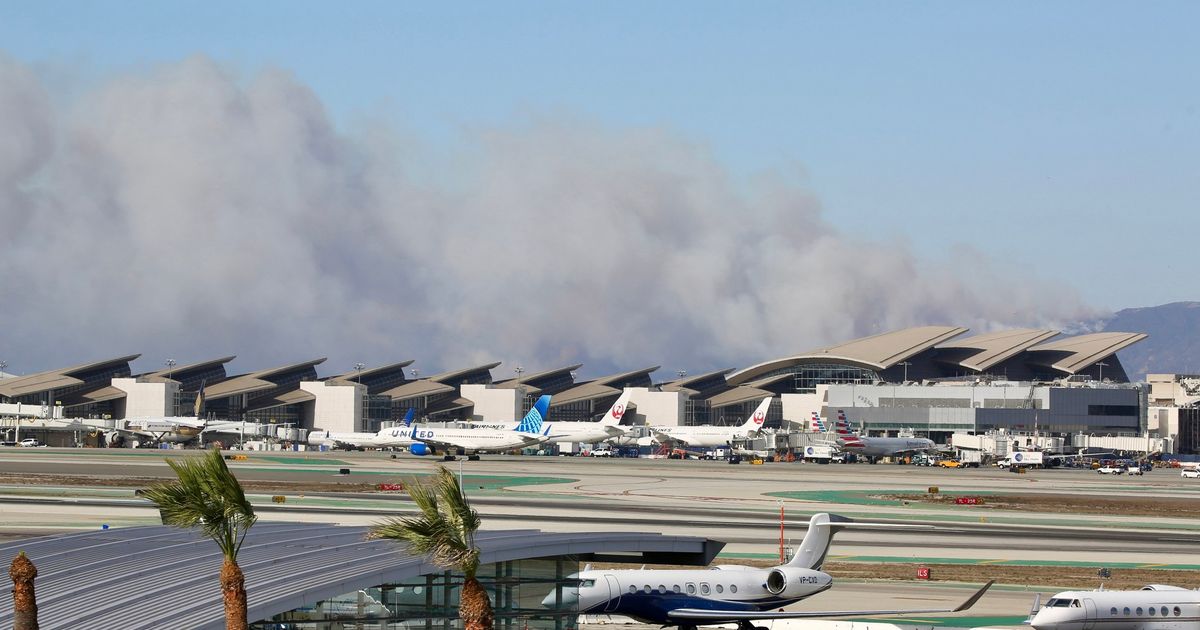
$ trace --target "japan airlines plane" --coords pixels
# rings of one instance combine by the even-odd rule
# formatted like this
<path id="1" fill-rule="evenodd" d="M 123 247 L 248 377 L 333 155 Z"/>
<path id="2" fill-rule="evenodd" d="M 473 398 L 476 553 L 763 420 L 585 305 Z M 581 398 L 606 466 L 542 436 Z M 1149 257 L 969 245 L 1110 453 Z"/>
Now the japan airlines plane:
<path id="1" fill-rule="evenodd" d="M 569 577 L 578 579 L 578 587 L 552 592 L 542 600 L 543 606 L 577 611 L 582 614 L 607 614 L 628 616 L 645 623 L 659 624 L 692 630 L 701 625 L 737 623 L 740 630 L 753 630 L 755 620 L 844 616 L 891 615 L 910 613 L 957 612 L 974 604 L 990 586 L 991 581 L 958 608 L 941 610 L 773 611 L 829 589 L 833 578 L 821 570 L 834 533 L 841 529 L 854 526 L 854 520 L 820 512 L 812 516 L 806 533 L 795 556 L 786 564 L 764 569 L 740 565 L 720 565 L 705 569 L 613 569 L 595 570 L 588 568 Z"/>
<path id="2" fill-rule="evenodd" d="M 734 440 L 751 436 L 761 429 L 766 418 L 767 412 L 773 397 L 766 397 L 741 426 L 654 426 L 649 429 L 658 443 L 670 442 L 693 447 L 719 447 L 727 445 Z"/>
<path id="3" fill-rule="evenodd" d="M 494 429 L 459 429 L 420 427 L 413 427 L 410 435 L 413 441 L 409 449 L 412 454 L 420 456 L 434 454 L 440 448 L 445 454 L 443 460 L 452 461 L 457 458 L 450 452 L 455 449 L 460 454 L 466 454 L 469 460 L 479 460 L 479 453 L 498 453 L 545 443 L 548 437 L 543 429 L 543 421 L 546 416 L 551 399 L 551 395 L 542 395 L 519 425 L 512 430 Z"/>
<path id="4" fill-rule="evenodd" d="M 1164 585 L 1150 585 L 1134 591 L 1122 590 L 1069 591 L 1056 593 L 1040 610 L 1036 599 L 1031 619 L 1027 621 L 1035 630 L 1082 630 L 1090 628 L 1109 630 L 1194 630 L 1200 627 L 1200 591 Z"/>
<path id="5" fill-rule="evenodd" d="M 838 445 L 842 450 L 859 454 L 869 458 L 886 457 L 926 451 L 934 451 L 938 448 L 933 441 L 925 438 L 905 438 L 873 437 L 861 436 L 851 431 L 843 411 L 839 410 L 837 425 Z"/>
<path id="6" fill-rule="evenodd" d="M 548 424 L 547 443 L 560 443 L 571 442 L 592 444 L 620 437 L 628 430 L 619 426 L 625 413 L 631 393 L 626 389 L 608 410 L 599 422 L 558 422 Z M 515 429 L 516 423 L 491 424 L 487 423 L 472 423 L 473 427 L 510 430 Z"/>
<path id="7" fill-rule="evenodd" d="M 410 408 L 405 416 L 403 427 L 393 427 L 382 429 L 376 433 L 357 432 L 341 433 L 335 433 L 327 431 L 313 431 L 308 434 L 308 444 L 316 446 L 322 445 L 349 450 L 357 450 L 366 448 L 402 447 L 412 444 L 411 433 L 407 428 L 411 426 L 416 409 Z"/>

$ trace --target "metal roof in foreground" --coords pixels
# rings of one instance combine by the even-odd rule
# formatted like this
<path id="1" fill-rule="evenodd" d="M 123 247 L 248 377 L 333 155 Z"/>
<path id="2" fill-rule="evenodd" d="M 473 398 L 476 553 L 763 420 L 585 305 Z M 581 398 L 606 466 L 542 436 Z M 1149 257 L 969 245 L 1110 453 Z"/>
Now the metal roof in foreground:
<path id="1" fill-rule="evenodd" d="M 179 628 L 220 630 L 225 627 L 219 577 L 223 557 L 215 543 L 191 530 L 157 526 L 114 529 L 36 538 L 0 545 L 0 558 L 10 559 L 23 550 L 39 569 L 35 584 L 42 628 L 104 628 L 110 630 Z M 238 558 L 246 577 L 249 621 L 253 622 L 355 590 L 442 571 L 421 558 L 408 555 L 396 541 L 366 540 L 367 527 L 344 527 L 324 524 L 260 522 L 251 529 Z M 548 533 L 535 530 L 480 531 L 477 541 L 483 563 L 568 555 L 594 560 L 707 565 L 725 543 L 697 537 L 617 532 Z M 13 612 L 12 598 L 0 598 L 0 627 L 11 627 Z"/>

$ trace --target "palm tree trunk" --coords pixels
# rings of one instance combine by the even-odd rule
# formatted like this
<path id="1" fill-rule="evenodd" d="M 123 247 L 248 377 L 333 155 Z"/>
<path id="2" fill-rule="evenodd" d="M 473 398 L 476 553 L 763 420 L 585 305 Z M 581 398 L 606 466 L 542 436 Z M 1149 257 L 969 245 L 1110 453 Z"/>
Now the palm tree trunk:
<path id="1" fill-rule="evenodd" d="M 459 616 L 463 620 L 464 630 L 494 630 L 494 615 L 490 600 L 486 591 L 475 577 L 470 577 L 465 579 L 460 595 Z"/>
<path id="2" fill-rule="evenodd" d="M 14 612 L 14 630 L 39 630 L 37 607 L 34 589 L 34 581 L 37 576 L 37 570 L 35 566 L 23 552 L 19 552 L 10 565 L 10 577 L 13 582 Z"/>
<path id="3" fill-rule="evenodd" d="M 247 598 L 244 575 L 238 564 L 233 560 L 225 558 L 222 568 L 220 578 L 224 605 L 226 625 L 227 630 L 247 630 L 248 626 L 247 613 Z"/>

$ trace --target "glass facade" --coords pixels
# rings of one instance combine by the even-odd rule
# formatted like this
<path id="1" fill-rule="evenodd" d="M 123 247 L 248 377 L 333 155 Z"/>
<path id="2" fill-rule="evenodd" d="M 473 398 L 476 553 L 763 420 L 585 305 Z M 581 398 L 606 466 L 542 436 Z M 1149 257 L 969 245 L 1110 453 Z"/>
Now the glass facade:
<path id="1" fill-rule="evenodd" d="M 397 583 L 384 584 L 344 594 L 250 624 L 251 630 L 340 630 L 344 628 L 360 628 L 374 630 L 453 630 L 463 628 L 458 613 L 459 592 L 463 581 L 462 574 L 447 571 L 423 576 Z M 512 561 L 482 565 L 476 576 L 491 596 L 495 616 L 495 627 L 500 630 L 571 630 L 578 627 L 577 612 L 547 607 L 542 603 L 549 595 L 554 603 L 563 601 L 562 593 L 575 587 L 577 580 L 566 577 L 579 570 L 579 562 L 573 558 L 558 557 Z"/>
<path id="2" fill-rule="evenodd" d="M 845 364 L 830 364 L 815 363 L 789 366 L 777 369 L 757 377 L 755 380 L 764 380 L 769 377 L 785 374 L 792 375 L 789 391 L 799 393 L 812 393 L 816 391 L 817 385 L 830 384 L 871 384 L 883 381 L 877 372 L 872 370 Z"/>

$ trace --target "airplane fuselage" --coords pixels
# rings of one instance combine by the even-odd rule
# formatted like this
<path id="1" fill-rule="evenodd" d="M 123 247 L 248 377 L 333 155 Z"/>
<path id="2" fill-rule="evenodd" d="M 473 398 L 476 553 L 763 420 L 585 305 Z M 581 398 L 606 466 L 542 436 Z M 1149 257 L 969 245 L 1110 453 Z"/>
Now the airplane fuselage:
<path id="1" fill-rule="evenodd" d="M 931 440 L 923 438 L 900 438 L 855 436 L 857 437 L 839 439 L 839 448 L 851 452 L 870 457 L 884 457 L 907 453 L 911 453 L 936 450 L 936 444 Z"/>
<path id="2" fill-rule="evenodd" d="M 714 617 L 720 617 L 720 611 L 768 611 L 782 607 L 823 591 L 832 586 L 832 577 L 818 570 L 794 568 L 761 569 L 734 565 L 697 570 L 588 570 L 572 575 L 580 580 L 579 588 L 563 588 L 561 601 L 556 601 L 556 593 L 552 592 L 543 601 L 544 606 L 577 610 L 583 614 L 602 614 L 625 615 L 646 623 L 676 625 L 668 616 L 669 611 L 682 608 L 714 610 Z M 771 573 L 779 569 L 787 569 L 787 584 L 775 592 L 768 588 Z"/>
<path id="3" fill-rule="evenodd" d="M 747 437 L 747 431 L 737 427 L 703 426 L 663 426 L 650 428 L 657 441 L 662 442 L 672 441 L 696 447 L 722 447 L 737 439 Z"/>
<path id="4" fill-rule="evenodd" d="M 535 445 L 545 441 L 545 436 L 508 430 L 431 428 L 417 427 L 409 430 L 413 443 L 422 443 L 441 448 L 452 447 L 468 453 L 498 453 Z"/>
<path id="5" fill-rule="evenodd" d="M 1163 586 L 1152 586 L 1138 591 L 1069 591 L 1056 594 L 1039 610 L 1030 622 L 1035 630 L 1190 630 L 1200 627 L 1200 591 Z"/>

